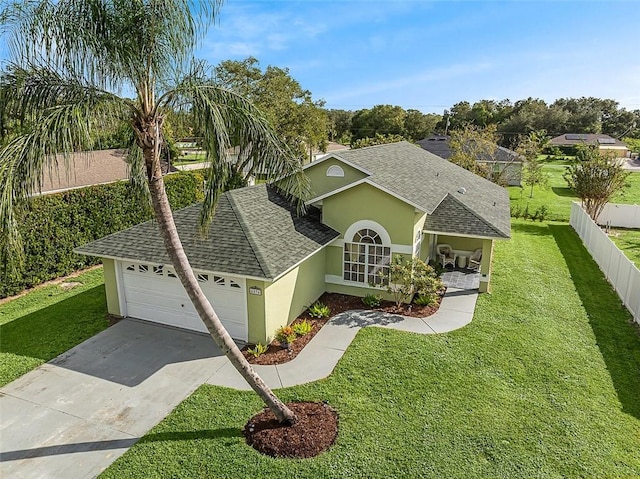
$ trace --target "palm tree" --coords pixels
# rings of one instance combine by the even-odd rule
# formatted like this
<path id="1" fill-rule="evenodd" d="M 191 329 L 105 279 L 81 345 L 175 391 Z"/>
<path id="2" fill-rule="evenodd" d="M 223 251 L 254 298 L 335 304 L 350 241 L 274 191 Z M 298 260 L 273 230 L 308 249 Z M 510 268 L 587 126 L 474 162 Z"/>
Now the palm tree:
<path id="1" fill-rule="evenodd" d="M 128 152 L 132 182 L 148 188 L 154 213 L 168 254 L 179 278 L 211 336 L 236 368 L 282 423 L 294 423 L 297 417 L 271 391 L 246 360 L 224 327 L 201 289 L 180 241 L 165 190 L 160 161 L 163 144 L 163 122 L 169 111 L 190 110 L 204 138 L 211 171 L 201 215 L 203 232 L 211 222 L 217 200 L 230 174 L 228 151 L 236 146 L 247 152 L 260 169 L 279 179 L 278 187 L 300 205 L 308 190 L 308 182 L 303 175 L 300 162 L 291 155 L 272 132 L 264 116 L 244 98 L 211 82 L 203 65 L 192 58 L 193 49 L 217 16 L 222 0 L 15 0 L 0 12 L 0 23 L 8 40 L 12 57 L 0 74 L 0 120 L 12 119 L 20 125 L 19 132 L 0 142 L 0 258 L 9 262 L 21 248 L 16 226 L 15 209 L 38 189 L 44 170 L 57 167 L 56 154 L 68 159 L 72 152 L 91 150 L 93 132 L 116 121 L 127 121 L 131 126 L 132 142 Z"/>

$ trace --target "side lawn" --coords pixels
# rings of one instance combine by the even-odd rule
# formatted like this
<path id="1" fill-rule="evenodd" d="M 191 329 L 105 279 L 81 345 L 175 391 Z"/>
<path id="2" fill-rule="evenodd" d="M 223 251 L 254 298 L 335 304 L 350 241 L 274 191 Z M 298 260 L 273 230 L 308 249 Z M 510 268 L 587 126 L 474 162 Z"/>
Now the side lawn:
<path id="1" fill-rule="evenodd" d="M 617 247 L 622 250 L 625 255 L 640 269 L 640 229 L 616 229 L 610 237 Z"/>
<path id="2" fill-rule="evenodd" d="M 462 329 L 445 335 L 425 336 L 377 328 L 362 329 L 329 379 L 277 392 L 285 400 L 327 400 L 340 414 L 340 431 L 336 445 L 317 458 L 305 460 L 272 459 L 261 455 L 245 444 L 241 432 L 247 420 L 262 407 L 255 394 L 204 385 L 103 473 L 102 478 L 202 477 L 359 478 L 413 477 L 518 478 L 640 477 L 640 337 L 630 322 L 630 317 L 573 231 L 567 224 L 514 221 L 512 240 L 498 243 L 492 276 L 493 294 L 480 296 L 473 323 Z"/>
<path id="3" fill-rule="evenodd" d="M 48 285 L 37 289 L 23 296 L 0 305 L 0 387 L 5 385 L 94 335 L 108 326 L 102 267 L 84 273 L 68 281 L 82 283 L 68 290 L 56 284 Z"/>
<path id="4" fill-rule="evenodd" d="M 534 187 L 533 198 L 529 198 L 531 188 L 523 184 L 523 187 L 512 186 L 508 187 L 512 208 L 520 208 L 523 212 L 527 206 L 530 215 L 543 206 L 547 208 L 546 220 L 561 221 L 569 222 L 571 203 L 579 200 L 569 188 L 562 176 L 568 163 L 564 161 L 555 160 L 547 162 L 542 169 L 550 177 L 546 188 Z M 640 172 L 632 172 L 627 183 L 631 186 L 622 193 L 615 196 L 611 202 L 627 204 L 640 204 Z"/>

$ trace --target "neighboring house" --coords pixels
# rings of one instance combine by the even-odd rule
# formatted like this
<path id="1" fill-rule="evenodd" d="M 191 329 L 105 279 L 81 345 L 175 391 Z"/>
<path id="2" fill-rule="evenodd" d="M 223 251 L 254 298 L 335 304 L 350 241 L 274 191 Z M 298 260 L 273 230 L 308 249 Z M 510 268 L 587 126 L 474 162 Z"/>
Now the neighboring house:
<path id="1" fill-rule="evenodd" d="M 516 152 L 500 146 L 497 146 L 494 157 L 477 158 L 478 163 L 486 165 L 490 172 L 496 175 L 501 175 L 509 186 L 520 186 L 522 175 L 522 161 Z M 420 147 L 442 158 L 449 160 L 453 154 L 450 144 L 450 136 L 446 135 L 433 135 L 417 142 Z"/>
<path id="2" fill-rule="evenodd" d="M 312 156 L 312 161 L 316 161 L 332 153 L 335 153 L 341 151 L 350 150 L 350 145 L 344 145 L 339 143 L 328 141 L 325 151 L 321 151 L 318 149 L 314 149 Z"/>
<path id="3" fill-rule="evenodd" d="M 481 248 L 480 291 L 489 290 L 493 241 L 510 237 L 509 197 L 505 189 L 407 142 L 401 142 L 333 153 L 304 167 L 313 187 L 308 211 L 303 217 L 272 187 L 264 184 L 228 191 L 221 196 L 208 237 L 198 236 L 199 204 L 177 211 L 174 215 L 184 247 L 203 289 L 232 337 L 253 343 L 270 341 L 278 328 L 290 322 L 326 291 L 362 296 L 380 290 L 371 285 L 387 270 L 393 255 L 416 256 L 424 260 L 435 259 L 436 245 L 448 243 L 462 258 Z M 103 257 L 108 310 L 113 314 L 133 317 L 198 331 L 205 331 L 171 266 L 155 223 L 150 221 L 77 248 L 77 253 Z"/>
<path id="4" fill-rule="evenodd" d="M 120 149 L 111 149 L 107 150 L 99 150 L 86 153 L 76 153 L 70 156 L 68 172 L 65 166 L 65 158 L 61 155 L 56 156 L 58 167 L 43 173 L 41 193 L 50 193 L 78 188 L 92 185 L 109 183 L 123 180 L 128 178 L 128 166 L 125 160 L 127 151 Z"/>
<path id="5" fill-rule="evenodd" d="M 601 152 L 614 155 L 617 158 L 625 158 L 630 156 L 630 151 L 626 144 L 606 134 L 565 134 L 556 137 L 550 140 L 548 146 L 551 147 L 557 147 L 569 154 L 573 154 L 576 146 L 581 145 L 588 145 L 597 146 Z"/>

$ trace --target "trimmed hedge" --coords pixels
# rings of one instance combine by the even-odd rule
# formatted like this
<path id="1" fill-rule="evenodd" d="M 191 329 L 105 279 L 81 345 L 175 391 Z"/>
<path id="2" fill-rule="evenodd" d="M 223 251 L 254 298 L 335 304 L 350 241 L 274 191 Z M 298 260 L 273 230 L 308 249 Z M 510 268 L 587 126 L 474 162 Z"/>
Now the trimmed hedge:
<path id="1" fill-rule="evenodd" d="M 99 263 L 99 258 L 73 254 L 73 248 L 107 235 L 130 227 L 152 218 L 152 212 L 149 206 L 133 194 L 128 182 L 124 181 L 105 185 L 97 185 L 56 194 L 34 197 L 20 213 L 19 228 L 23 240 L 25 260 L 18 274 L 3 274 L 0 283 L 0 299 L 9 296 L 41 283 Z M 164 177 L 170 203 L 175 210 L 203 200 L 203 175 L 199 172 L 181 172 Z"/>

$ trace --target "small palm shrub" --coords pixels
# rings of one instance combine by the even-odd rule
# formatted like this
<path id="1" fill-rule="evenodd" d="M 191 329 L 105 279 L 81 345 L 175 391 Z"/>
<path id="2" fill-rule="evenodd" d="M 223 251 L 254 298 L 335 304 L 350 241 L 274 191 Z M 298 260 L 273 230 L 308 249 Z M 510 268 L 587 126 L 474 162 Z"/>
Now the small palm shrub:
<path id="1" fill-rule="evenodd" d="M 311 332 L 312 328 L 312 326 L 310 322 L 306 320 L 296 323 L 292 326 L 294 333 L 298 336 L 303 336 Z"/>
<path id="2" fill-rule="evenodd" d="M 318 318 L 327 318 L 330 314 L 330 308 L 324 304 L 320 302 L 315 302 L 308 310 L 309 314 L 313 317 Z"/>
<path id="3" fill-rule="evenodd" d="M 370 293 L 366 295 L 366 296 L 362 298 L 362 301 L 367 307 L 372 308 L 379 307 L 381 304 L 382 300 L 382 296 L 380 295 Z"/>
<path id="4" fill-rule="evenodd" d="M 260 356 L 266 352 L 268 348 L 267 346 L 260 343 L 257 343 L 254 348 L 248 348 L 247 350 L 250 354 L 256 358 Z"/>

